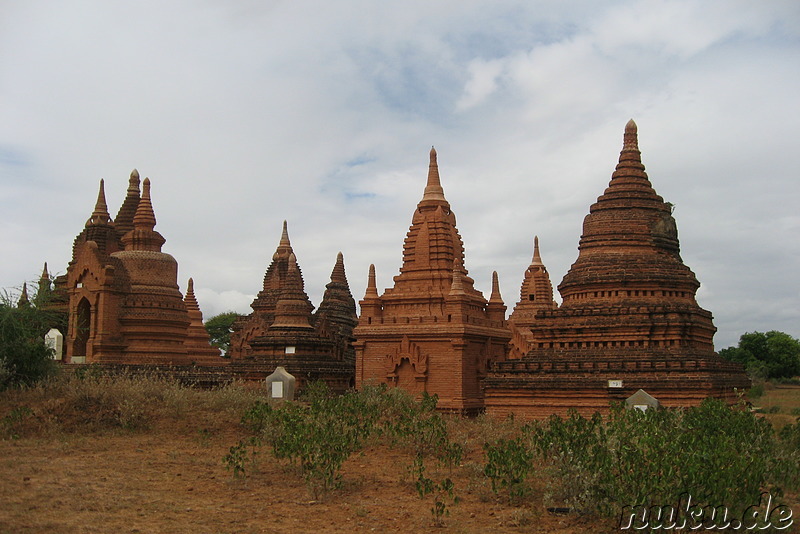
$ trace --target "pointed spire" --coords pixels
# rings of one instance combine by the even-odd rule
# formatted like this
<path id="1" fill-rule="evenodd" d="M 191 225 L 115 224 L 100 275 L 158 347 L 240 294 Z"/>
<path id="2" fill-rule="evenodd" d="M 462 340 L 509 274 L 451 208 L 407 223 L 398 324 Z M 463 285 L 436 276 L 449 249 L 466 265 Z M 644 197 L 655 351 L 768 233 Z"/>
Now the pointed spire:
<path id="1" fill-rule="evenodd" d="M 274 320 L 269 329 L 289 328 L 309 330 L 313 329 L 309 321 L 313 307 L 303 289 L 302 277 L 294 253 L 289 253 L 288 266 L 284 289 L 276 304 Z"/>
<path id="2" fill-rule="evenodd" d="M 444 193 L 440 181 L 437 159 L 437 153 L 434 147 L 432 147 L 430 153 L 430 159 L 427 183 L 424 191 L 423 200 L 445 200 Z"/>
<path id="3" fill-rule="evenodd" d="M 641 161 L 641 153 L 638 144 L 638 129 L 636 124 L 632 118 L 626 125 L 623 137 L 623 146 L 620 155 L 619 162 L 617 166 L 617 171 L 624 167 L 628 168 L 632 167 L 640 171 L 645 179 L 644 168 Z"/>
<path id="4" fill-rule="evenodd" d="M 283 223 L 281 239 L 279 244 L 285 246 L 291 246 L 290 243 L 288 235 L 287 222 L 288 221 L 284 220 Z"/>
<path id="5" fill-rule="evenodd" d="M 375 299 L 379 298 L 376 283 L 376 275 L 375 268 L 374 264 L 370 264 L 368 278 L 368 284 L 364 298 L 364 300 L 371 299 Z"/>
<path id="6" fill-rule="evenodd" d="M 156 219 L 151 201 L 150 188 L 150 182 L 149 178 L 144 178 L 142 194 L 140 201 L 133 219 L 134 227 L 138 229 L 142 228 L 152 230 L 156 224 Z"/>
<path id="7" fill-rule="evenodd" d="M 288 259 L 289 261 L 288 265 L 286 285 L 292 289 L 302 288 L 303 283 L 302 279 L 297 262 L 296 255 L 292 252 L 290 254 Z"/>
<path id="8" fill-rule="evenodd" d="M 497 321 L 505 321 L 506 317 L 505 318 L 506 307 L 502 299 L 500 292 L 498 275 L 495 270 L 492 275 L 492 292 L 486 307 L 487 316 L 490 320 Z"/>
<path id="9" fill-rule="evenodd" d="M 543 263 L 540 254 L 539 247 L 538 236 L 534 236 L 534 251 L 532 261 L 532 265 L 543 265 Z"/>
<path id="10" fill-rule="evenodd" d="M 24 281 L 20 295 L 17 306 L 19 308 L 26 307 L 30 305 L 30 303 L 27 291 L 27 286 Z"/>
<path id="11" fill-rule="evenodd" d="M 111 221 L 106 202 L 104 188 L 104 180 L 100 179 L 100 186 L 97 199 L 94 210 L 90 217 L 86 223 L 86 227 L 94 225 L 102 225 L 107 224 Z"/>
<path id="12" fill-rule="evenodd" d="M 142 195 L 139 201 L 133 220 L 133 229 L 125 234 L 121 240 L 126 250 L 144 250 L 160 252 L 162 246 L 166 241 L 161 234 L 154 230 L 156 223 L 156 219 L 151 201 L 150 182 L 149 178 L 145 178 L 143 185 Z"/>
<path id="13" fill-rule="evenodd" d="M 345 284 L 347 283 L 345 271 L 344 267 L 343 256 L 342 252 L 338 252 L 337 259 L 330 278 L 332 282 L 344 283 Z"/>
<path id="14" fill-rule="evenodd" d="M 51 284 L 50 275 L 48 271 L 47 262 L 44 262 L 43 270 L 39 280 L 38 287 L 37 298 L 39 299 L 43 298 L 46 294 L 50 292 L 51 288 Z"/>
<path id="15" fill-rule="evenodd" d="M 493 271 L 492 278 L 492 288 L 489 303 L 495 303 L 504 304 L 500 293 L 499 284 L 499 280 L 497 271 Z"/>
<path id="16" fill-rule="evenodd" d="M 638 137 L 637 133 L 638 129 L 636 124 L 633 119 L 630 119 L 626 125 L 625 128 L 623 143 L 623 151 L 633 150 L 637 151 L 639 150 L 638 143 Z"/>
<path id="17" fill-rule="evenodd" d="M 449 295 L 461 295 L 465 294 L 463 282 L 463 267 L 460 258 L 455 258 L 453 265 L 453 276 L 451 288 Z"/>
<path id="18" fill-rule="evenodd" d="M 203 316 L 194 293 L 193 279 L 189 277 L 186 293 L 183 300 L 189 320 L 189 324 L 187 328 L 187 336 L 184 344 L 193 362 L 199 365 L 211 365 L 218 364 L 220 355 L 219 349 L 211 346 L 209 335 L 204 326 L 203 321 Z"/>
<path id="19" fill-rule="evenodd" d="M 137 170 L 134 168 L 130 175 L 126 196 L 120 208 L 114 221 L 118 234 L 121 236 L 133 229 L 133 220 L 140 198 L 140 178 Z"/>
<path id="20" fill-rule="evenodd" d="M 273 256 L 273 260 L 276 260 L 281 257 L 285 258 L 294 253 L 289 239 L 287 222 L 285 219 L 283 222 L 282 231 L 280 239 L 279 244 Z"/>
<path id="21" fill-rule="evenodd" d="M 190 277 L 188 280 L 188 284 L 186 293 L 184 298 L 184 302 L 188 311 L 192 311 L 196 310 L 199 311 L 199 305 L 196 299 L 194 292 L 193 283 L 193 279 Z"/>

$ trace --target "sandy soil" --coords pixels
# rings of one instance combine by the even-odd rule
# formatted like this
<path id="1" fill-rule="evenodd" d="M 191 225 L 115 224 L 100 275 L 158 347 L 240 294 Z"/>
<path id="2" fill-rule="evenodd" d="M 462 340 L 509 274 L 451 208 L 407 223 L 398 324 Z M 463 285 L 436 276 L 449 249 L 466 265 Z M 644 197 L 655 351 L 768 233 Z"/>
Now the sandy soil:
<path id="1" fill-rule="evenodd" d="M 193 533 L 332 532 L 415 532 L 444 531 L 465 533 L 494 532 L 598 532 L 614 530 L 610 523 L 549 514 L 541 503 L 530 503 L 525 507 L 513 507 L 494 496 L 475 466 L 466 465 L 453 473 L 460 502 L 453 506 L 443 528 L 434 528 L 431 511 L 432 498 L 419 499 L 408 471 L 409 455 L 381 446 L 352 456 L 345 467 L 342 488 L 317 501 L 312 501 L 301 477 L 291 467 L 275 462 L 266 450 L 244 480 L 234 480 L 221 459 L 243 434 L 234 427 L 210 434 L 186 428 L 167 429 L 143 433 L 105 432 L 86 436 L 72 435 L 0 441 L 0 533 Z"/>

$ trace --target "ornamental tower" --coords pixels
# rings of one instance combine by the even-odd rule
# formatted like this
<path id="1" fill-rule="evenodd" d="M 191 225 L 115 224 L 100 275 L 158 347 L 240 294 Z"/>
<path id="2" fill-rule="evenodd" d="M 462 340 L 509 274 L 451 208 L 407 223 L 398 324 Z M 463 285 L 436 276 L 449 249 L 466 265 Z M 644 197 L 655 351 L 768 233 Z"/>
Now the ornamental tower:
<path id="1" fill-rule="evenodd" d="M 392 287 L 378 295 L 373 265 L 371 268 L 366 295 L 360 303 L 362 313 L 354 333 L 356 340 L 356 386 L 371 382 L 382 382 L 420 394 L 438 394 L 440 408 L 461 413 L 477 413 L 483 409 L 483 394 L 481 384 L 491 362 L 504 359 L 509 334 L 505 326 L 503 304 L 498 291 L 493 292 L 491 305 L 475 287 L 464 266 L 464 247 L 456 226 L 456 219 L 441 187 L 436 150 L 431 148 L 427 181 L 422 198 L 415 211 L 403 246 L 403 263 Z"/>
<path id="2" fill-rule="evenodd" d="M 697 405 L 709 395 L 735 402 L 736 391 L 750 386 L 741 366 L 723 360 L 713 352 L 714 328 L 711 313 L 701 308 L 694 298 L 700 282 L 680 258 L 677 230 L 671 206 L 655 193 L 641 161 L 636 126 L 632 119 L 625 127 L 622 151 L 608 187 L 591 207 L 584 221 L 578 257 L 558 287 L 563 301 L 559 308 L 548 304 L 526 319 L 528 353 L 522 360 L 501 362 L 486 382 L 487 411 L 500 416 L 511 412 L 523 417 L 545 417 L 555 413 L 565 415 L 568 408 L 576 408 L 584 414 L 608 410 L 612 401 L 623 401 L 641 388 L 668 407 Z M 513 314 L 525 309 L 521 301 Z M 522 301 L 527 295 L 523 284 Z"/>

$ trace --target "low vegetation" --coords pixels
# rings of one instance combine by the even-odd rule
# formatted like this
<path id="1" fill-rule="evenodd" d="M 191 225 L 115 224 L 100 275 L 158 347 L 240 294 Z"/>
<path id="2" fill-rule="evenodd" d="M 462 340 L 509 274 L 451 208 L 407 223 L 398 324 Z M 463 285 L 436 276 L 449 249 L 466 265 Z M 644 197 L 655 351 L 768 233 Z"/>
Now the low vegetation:
<path id="1" fill-rule="evenodd" d="M 698 504 L 725 505 L 734 515 L 757 502 L 762 491 L 797 506 L 800 487 L 800 417 L 787 415 L 800 401 L 800 387 L 768 383 L 757 403 L 772 407 L 776 398 L 785 407 L 780 414 L 754 413 L 742 406 L 732 408 L 712 399 L 691 409 L 647 411 L 614 409 L 608 417 L 576 415 L 525 424 L 483 416 L 470 420 L 437 413 L 435 395 L 416 400 L 401 390 L 380 386 L 335 397 L 321 384 L 312 385 L 298 402 L 270 404 L 260 391 L 237 384 L 206 391 L 186 387 L 177 381 L 157 376 L 107 376 L 90 369 L 79 374 L 66 374 L 0 393 L 0 439 L 15 442 L 28 438 L 62 440 L 64 435 L 99 436 L 108 435 L 187 434 L 201 444 L 228 435 L 227 453 L 217 453 L 215 466 L 228 469 L 230 484 L 248 484 L 247 492 L 258 492 L 265 471 L 301 481 L 313 502 L 342 503 L 343 493 L 362 503 L 361 492 L 375 492 L 354 478 L 354 466 L 377 454 L 393 457 L 391 469 L 401 473 L 402 487 L 430 513 L 429 524 L 443 526 L 483 505 L 510 529 L 546 519 L 548 509 L 613 525 L 625 506 L 672 504 L 688 491 Z M 359 521 L 368 513 L 361 504 L 354 513 Z"/>

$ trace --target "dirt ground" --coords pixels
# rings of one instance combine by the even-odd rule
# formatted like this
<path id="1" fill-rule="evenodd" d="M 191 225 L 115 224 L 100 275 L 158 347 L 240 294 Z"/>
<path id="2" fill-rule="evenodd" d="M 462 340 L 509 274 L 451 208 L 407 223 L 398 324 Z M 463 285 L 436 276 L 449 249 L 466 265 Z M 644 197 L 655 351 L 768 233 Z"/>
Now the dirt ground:
<path id="1" fill-rule="evenodd" d="M 460 466 L 450 472 L 430 460 L 425 474 L 436 480 L 452 477 L 459 503 L 447 501 L 449 512 L 442 527 L 434 526 L 431 496 L 419 499 L 410 470 L 413 456 L 408 452 L 377 444 L 351 456 L 343 468 L 342 487 L 314 501 L 297 469 L 277 461 L 263 448 L 255 463 L 246 463 L 247 477 L 235 479 L 222 460 L 231 447 L 248 435 L 238 421 L 251 399 L 236 389 L 210 394 L 186 390 L 172 391 L 148 382 L 113 383 L 93 393 L 95 399 L 107 395 L 114 402 L 73 406 L 88 395 L 82 388 L 90 382 L 71 381 L 64 387 L 5 394 L 0 400 L 0 420 L 11 421 L 19 407 L 31 407 L 18 427 L 7 427 L 0 439 L 0 533 L 173 533 L 434 532 L 479 533 L 561 532 L 565 533 L 616 532 L 618 520 L 549 513 L 542 496 L 548 491 L 546 480 L 535 479 L 530 496 L 517 507 L 492 492 L 490 482 L 481 472 L 484 461 L 482 445 L 487 436 L 502 433 L 502 426 L 457 419 L 449 421 L 455 438 L 464 445 L 466 454 Z M 800 405 L 800 388 L 770 388 L 761 402 L 765 405 L 781 404 L 781 412 L 766 417 L 783 416 Z M 133 431 L 108 426 L 108 405 L 127 405 L 133 406 L 124 421 L 149 423 Z M 785 496 L 794 510 L 800 509 L 796 496 Z M 167 408 L 151 409 L 158 394 Z"/>
<path id="2" fill-rule="evenodd" d="M 419 499 L 408 471 L 408 455 L 380 446 L 352 456 L 344 469 L 343 486 L 318 502 L 312 501 L 301 477 L 290 467 L 275 463 L 266 451 L 243 480 L 235 480 L 221 460 L 242 435 L 234 427 L 212 435 L 178 428 L 142 433 L 106 432 L 88 436 L 70 435 L 0 441 L 0 533 L 195 533 L 334 532 L 417 532 L 444 531 L 470 533 L 489 532 L 593 532 L 614 530 L 612 524 L 552 514 L 536 504 L 517 509 L 496 498 L 477 476 L 454 477 L 460 503 L 451 506 L 443 528 L 434 527 L 431 511 L 432 499 Z"/>

